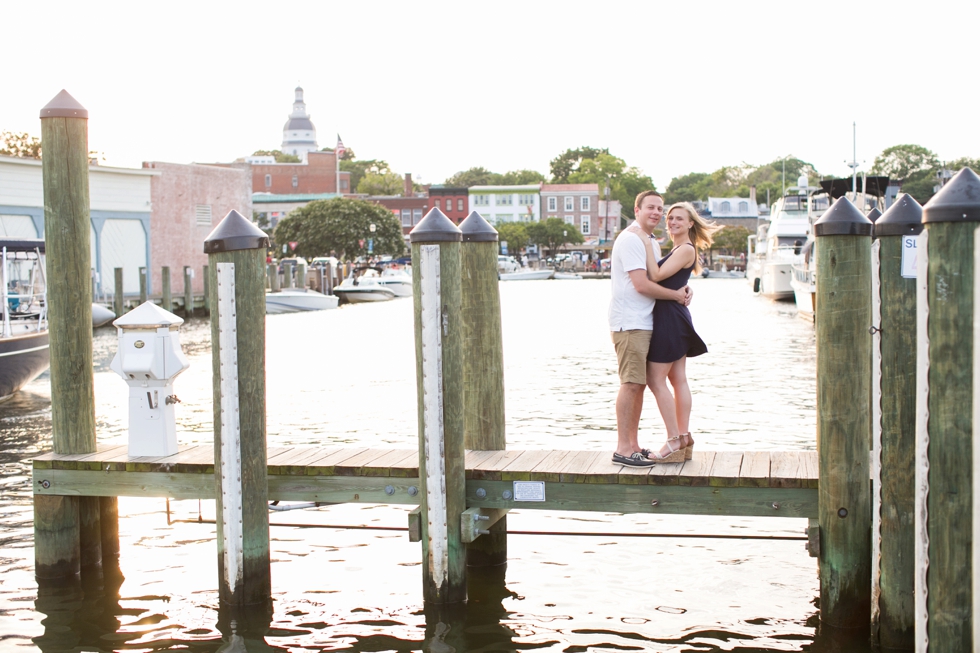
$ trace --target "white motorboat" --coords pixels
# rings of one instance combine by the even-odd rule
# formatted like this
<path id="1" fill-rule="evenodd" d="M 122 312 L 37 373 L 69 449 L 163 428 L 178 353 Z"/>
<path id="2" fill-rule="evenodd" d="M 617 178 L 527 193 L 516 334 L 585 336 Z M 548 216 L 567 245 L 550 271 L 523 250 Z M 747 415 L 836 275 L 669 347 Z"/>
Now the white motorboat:
<path id="1" fill-rule="evenodd" d="M 381 283 L 382 276 L 376 269 L 372 268 L 354 269 L 342 283 L 334 288 L 334 293 L 350 303 L 361 303 L 393 300 L 397 296 L 393 288 Z"/>
<path id="2" fill-rule="evenodd" d="M 47 369 L 50 363 L 47 316 L 44 253 L 44 241 L 39 239 L 17 239 L 1 238 L 0 243 L 0 254 L 2 265 L 2 329 L 0 333 L 0 401 L 8 398 Z"/>
<path id="3" fill-rule="evenodd" d="M 315 311 L 337 308 L 339 300 L 337 296 L 327 295 L 309 289 L 285 289 L 278 292 L 266 292 L 266 314 L 276 314 Z"/>
<path id="4" fill-rule="evenodd" d="M 109 323 L 116 317 L 115 313 L 107 307 L 97 303 L 92 303 L 92 316 L 93 328 L 99 327 Z"/>
<path id="5" fill-rule="evenodd" d="M 413 294 L 413 284 L 411 274 L 405 268 L 395 268 L 387 266 L 381 270 L 381 275 L 379 281 L 381 285 L 392 290 L 396 297 L 411 297 Z"/>
<path id="6" fill-rule="evenodd" d="M 554 280 L 579 280 L 583 279 L 582 275 L 577 273 L 571 272 L 555 272 L 553 276 Z"/>
<path id="7" fill-rule="evenodd" d="M 816 295 L 816 277 L 815 242 L 811 233 L 810 237 L 803 246 L 799 259 L 793 264 L 791 284 L 794 294 L 798 316 L 813 321 L 815 313 Z"/>
<path id="8" fill-rule="evenodd" d="M 523 280 L 540 280 L 551 279 L 555 277 L 555 271 L 548 269 L 536 270 L 522 269 L 518 271 L 509 273 L 499 273 L 500 281 Z"/>

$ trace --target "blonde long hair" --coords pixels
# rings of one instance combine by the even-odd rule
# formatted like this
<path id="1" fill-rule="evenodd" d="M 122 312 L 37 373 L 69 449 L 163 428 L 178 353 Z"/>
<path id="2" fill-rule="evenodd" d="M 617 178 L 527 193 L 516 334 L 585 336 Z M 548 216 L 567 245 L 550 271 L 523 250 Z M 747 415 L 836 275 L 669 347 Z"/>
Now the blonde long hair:
<path id="1" fill-rule="evenodd" d="M 694 206 L 689 202 L 678 202 L 671 205 L 664 214 L 666 219 L 675 208 L 684 210 L 693 224 L 689 229 L 689 237 L 696 250 L 696 257 L 693 274 L 700 274 L 702 270 L 701 259 L 701 252 L 710 248 L 713 243 L 713 234 L 723 227 L 714 223 L 710 223 L 700 216 Z"/>

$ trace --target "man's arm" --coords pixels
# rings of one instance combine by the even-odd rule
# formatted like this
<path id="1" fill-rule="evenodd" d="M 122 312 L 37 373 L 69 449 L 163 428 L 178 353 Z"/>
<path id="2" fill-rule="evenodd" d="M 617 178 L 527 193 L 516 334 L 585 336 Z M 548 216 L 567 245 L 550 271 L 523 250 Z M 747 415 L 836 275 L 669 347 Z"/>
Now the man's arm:
<path id="1" fill-rule="evenodd" d="M 665 288 L 655 282 L 648 280 L 646 269 L 635 269 L 629 271 L 629 275 L 634 288 L 641 294 L 654 299 L 660 299 L 674 301 L 686 305 L 690 304 L 691 291 L 688 285 L 679 290 L 673 290 Z"/>

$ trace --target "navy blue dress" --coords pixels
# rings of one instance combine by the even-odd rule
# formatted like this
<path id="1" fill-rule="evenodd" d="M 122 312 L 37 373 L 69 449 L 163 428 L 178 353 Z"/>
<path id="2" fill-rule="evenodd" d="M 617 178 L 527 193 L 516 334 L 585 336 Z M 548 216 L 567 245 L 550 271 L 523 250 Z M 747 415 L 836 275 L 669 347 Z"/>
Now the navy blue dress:
<path id="1" fill-rule="evenodd" d="M 651 362 L 671 363 L 685 357 L 695 357 L 707 352 L 707 347 L 695 331 L 689 308 L 677 302 L 658 298 L 653 311 L 653 330 L 647 360 Z M 680 270 L 671 276 L 658 282 L 663 287 L 677 291 L 687 285 L 694 267 L 693 263 L 691 266 Z M 661 267 L 673 253 L 673 250 L 658 262 Z"/>

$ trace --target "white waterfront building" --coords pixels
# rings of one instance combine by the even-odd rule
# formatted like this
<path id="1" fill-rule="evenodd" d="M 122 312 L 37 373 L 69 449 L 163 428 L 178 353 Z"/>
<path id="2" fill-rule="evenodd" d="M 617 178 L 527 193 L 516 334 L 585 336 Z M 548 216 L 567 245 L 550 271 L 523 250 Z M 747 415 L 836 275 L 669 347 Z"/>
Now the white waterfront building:
<path id="1" fill-rule="evenodd" d="M 492 224 L 508 222 L 539 222 L 541 217 L 540 204 L 540 184 L 530 184 L 526 185 L 492 186 L 470 186 L 468 195 L 470 212 L 476 211 Z"/>

